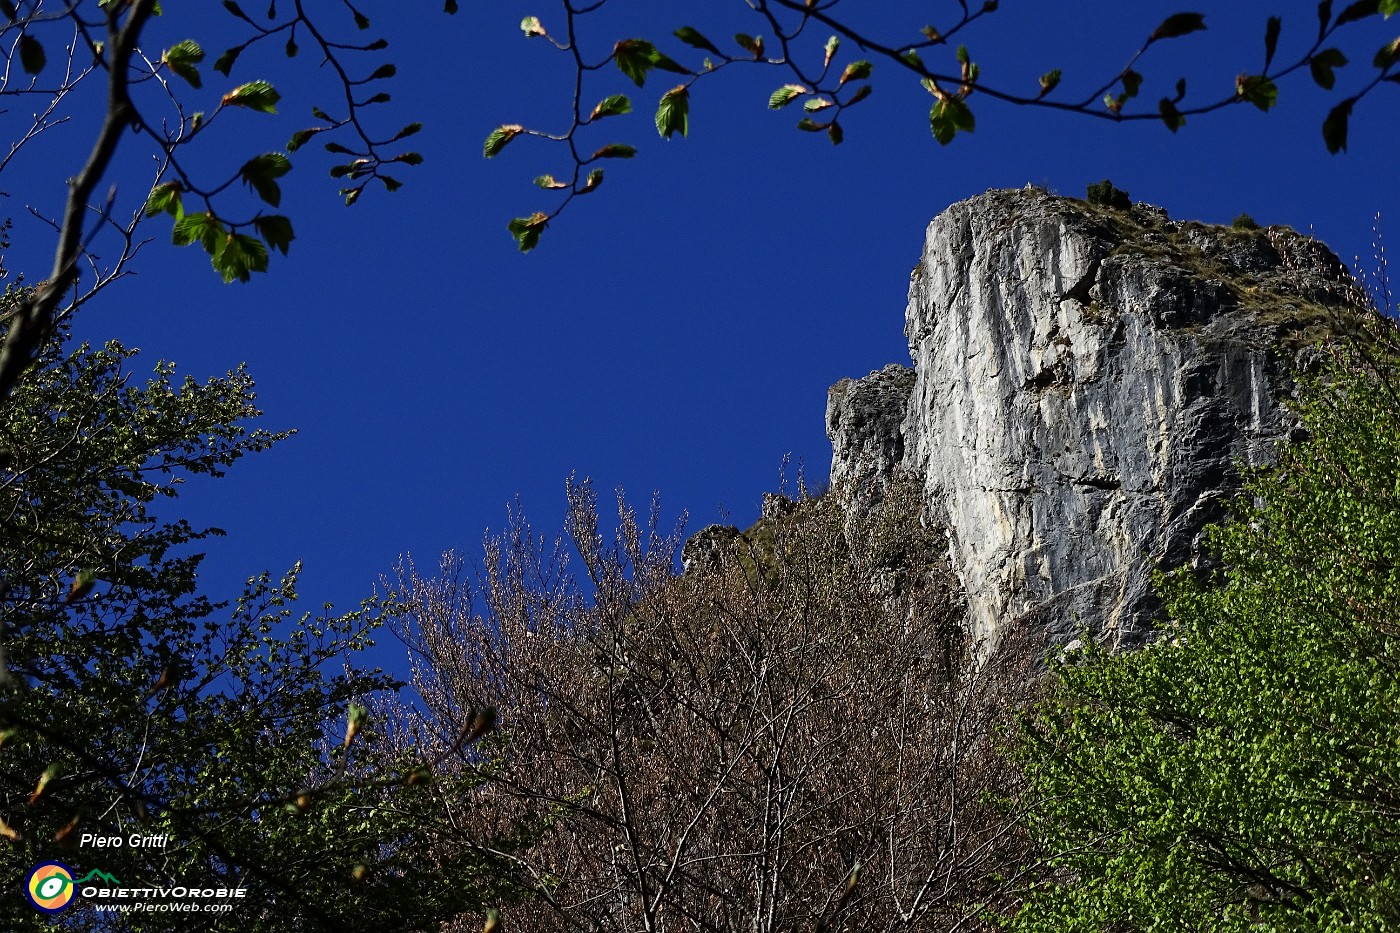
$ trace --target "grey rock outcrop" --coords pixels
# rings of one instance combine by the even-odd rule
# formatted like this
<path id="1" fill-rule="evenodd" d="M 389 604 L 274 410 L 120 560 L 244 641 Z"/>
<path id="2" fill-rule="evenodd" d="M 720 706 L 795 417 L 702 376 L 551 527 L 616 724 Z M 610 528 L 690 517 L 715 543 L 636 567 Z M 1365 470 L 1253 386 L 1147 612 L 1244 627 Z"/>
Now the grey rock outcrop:
<path id="1" fill-rule="evenodd" d="M 1284 228 L 1242 230 L 1170 221 L 1159 208 L 1113 210 L 1031 189 L 989 192 L 950 207 L 930 223 L 921 260 L 912 274 L 905 328 L 914 368 L 888 367 L 863 379 L 839 382 L 828 397 L 827 420 L 834 451 L 831 479 L 862 508 L 875 501 L 896 470 L 910 471 L 922 481 L 931 518 L 947 529 L 950 559 L 966 590 L 973 636 L 994 641 L 1007 625 L 1033 624 L 1061 645 L 1085 631 L 1116 648 L 1131 648 L 1146 640 L 1161 614 L 1151 586 L 1151 570 L 1198 560 L 1202 528 L 1224 517 L 1224 506 L 1241 488 L 1238 464 L 1269 464 L 1289 427 L 1282 401 L 1290 389 L 1295 354 L 1308 336 L 1334 326 L 1349 298 L 1344 267 L 1326 247 Z"/>
<path id="2" fill-rule="evenodd" d="M 830 478 L 832 486 L 846 489 L 856 510 L 865 511 L 882 499 L 904 459 L 905 449 L 902 429 L 916 381 L 915 369 L 897 364 L 890 364 L 861 379 L 843 379 L 829 389 L 826 410 L 827 435 L 833 446 L 833 461 Z"/>
<path id="3" fill-rule="evenodd" d="M 740 536 L 741 532 L 736 526 L 713 524 L 701 529 L 686 539 L 681 552 L 683 572 L 698 573 L 718 566 L 726 549 Z"/>

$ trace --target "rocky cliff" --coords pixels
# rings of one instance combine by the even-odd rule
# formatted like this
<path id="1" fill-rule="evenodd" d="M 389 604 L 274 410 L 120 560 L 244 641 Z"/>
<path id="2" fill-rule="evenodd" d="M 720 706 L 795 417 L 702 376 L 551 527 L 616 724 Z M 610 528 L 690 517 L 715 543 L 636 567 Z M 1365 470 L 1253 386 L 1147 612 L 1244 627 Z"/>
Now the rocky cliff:
<path id="1" fill-rule="evenodd" d="M 859 510 L 871 507 L 899 472 L 911 473 L 923 486 L 930 520 L 945 527 L 950 558 L 967 593 L 972 634 L 991 641 L 1010 626 L 1031 624 L 1060 644 L 1085 631 L 1119 649 L 1140 645 L 1161 617 L 1151 586 L 1151 570 L 1199 560 L 1203 527 L 1224 517 L 1224 506 L 1240 489 L 1239 466 L 1270 463 L 1289 429 L 1283 400 L 1291 388 L 1290 375 L 1311 339 L 1338 326 L 1351 295 L 1344 267 L 1327 248 L 1286 228 L 1238 229 L 1171 221 L 1163 210 L 1145 205 L 1115 209 L 1032 189 L 991 192 L 954 205 L 933 220 L 911 279 L 905 329 L 913 367 L 893 366 L 831 388 L 826 417 L 833 448 L 832 483 Z"/>

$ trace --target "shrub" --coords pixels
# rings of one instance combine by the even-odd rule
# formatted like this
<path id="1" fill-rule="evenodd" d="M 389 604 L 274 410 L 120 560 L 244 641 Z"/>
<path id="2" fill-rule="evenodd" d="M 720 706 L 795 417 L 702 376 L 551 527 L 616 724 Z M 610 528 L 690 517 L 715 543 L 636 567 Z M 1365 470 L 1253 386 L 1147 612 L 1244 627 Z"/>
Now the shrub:
<path id="1" fill-rule="evenodd" d="M 1105 179 L 1097 183 L 1092 183 L 1087 186 L 1086 199 L 1090 204 L 1126 211 L 1131 208 L 1132 203 L 1128 192 L 1116 188 L 1109 179 Z"/>
<path id="2" fill-rule="evenodd" d="M 711 571 L 674 577 L 670 562 L 681 537 L 641 525 L 624 504 L 615 546 L 603 547 L 593 492 L 587 485 L 571 485 L 569 538 L 593 587 L 587 598 L 563 582 L 561 551 L 543 547 L 523 521 L 488 546 L 479 613 L 457 579 L 461 565 L 449 558 L 439 581 L 405 578 L 407 635 L 425 650 L 417 679 L 444 734 L 465 705 L 499 706 L 506 744 L 484 810 L 524 813 L 538 800 L 556 808 L 557 819 L 521 857 L 538 898 L 504 913 L 514 928 L 542 931 L 581 929 L 735 931 L 906 929 L 975 929 L 982 905 L 1005 906 L 1004 883 L 1026 852 L 1014 819 L 997 812 L 987 794 L 1014 794 L 1016 774 L 1001 761 L 994 739 L 1030 686 L 1025 653 L 1011 646 L 984 667 L 969 668 L 956 583 L 938 555 L 937 536 L 920 527 L 917 489 L 894 496 L 867 524 L 848 530 L 839 494 L 806 501 L 740 538 Z"/>

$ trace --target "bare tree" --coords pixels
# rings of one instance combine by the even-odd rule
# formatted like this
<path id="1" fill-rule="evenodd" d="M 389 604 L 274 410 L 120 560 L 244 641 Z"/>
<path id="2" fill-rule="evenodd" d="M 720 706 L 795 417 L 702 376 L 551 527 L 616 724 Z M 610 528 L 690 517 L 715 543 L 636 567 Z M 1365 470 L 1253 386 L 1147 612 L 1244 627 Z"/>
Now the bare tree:
<path id="1" fill-rule="evenodd" d="M 997 752 L 997 730 L 1033 689 L 1029 653 L 1012 644 L 982 666 L 974 666 L 959 623 L 962 607 L 935 531 L 922 529 L 915 490 L 902 490 L 866 521 L 848 523 L 838 495 L 806 500 L 754 527 L 712 569 L 673 576 L 680 531 L 660 533 L 656 508 L 644 526 L 620 499 L 616 543 L 604 548 L 593 491 L 571 483 L 568 537 L 590 586 L 572 585 L 564 542 L 548 547 L 517 514 L 504 536 L 489 541 L 478 587 L 467 586 L 461 561 L 448 554 L 435 581 L 405 569 L 399 582 L 406 639 L 415 647 L 420 727 L 450 741 L 471 708 L 500 708 L 501 738 L 482 817 L 536 827 L 536 837 L 516 863 L 537 898 L 508 910 L 517 929 L 618 931 L 941 930 L 974 929 L 1005 901 L 1003 882 L 1027 854 L 1017 821 L 993 802 L 1014 795 L 1019 779 Z"/>

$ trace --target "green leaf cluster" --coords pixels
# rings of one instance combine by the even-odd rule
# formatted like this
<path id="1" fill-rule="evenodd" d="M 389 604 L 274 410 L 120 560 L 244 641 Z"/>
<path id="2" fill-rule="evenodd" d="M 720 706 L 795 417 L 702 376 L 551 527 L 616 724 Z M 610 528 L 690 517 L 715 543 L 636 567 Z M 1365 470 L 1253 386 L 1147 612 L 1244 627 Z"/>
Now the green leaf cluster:
<path id="1" fill-rule="evenodd" d="M 226 283 L 236 280 L 248 282 L 253 272 L 266 272 L 268 265 L 267 245 L 256 237 L 231 230 L 217 217 L 210 213 L 185 214 L 176 220 L 172 230 L 172 240 L 175 245 L 200 244 L 210 256 L 212 264 Z M 284 217 L 278 216 L 271 218 L 259 218 L 260 224 L 257 228 L 266 236 L 271 233 L 270 242 L 285 253 L 290 239 L 290 221 Z"/>
<path id="2" fill-rule="evenodd" d="M 502 901 L 504 867 L 476 849 L 443 852 L 443 799 L 468 800 L 478 778 L 471 767 L 407 786 L 406 776 L 427 766 L 401 743 L 392 750 L 376 701 L 397 683 L 361 659 L 383 617 L 373 600 L 347 614 L 303 612 L 297 606 L 297 567 L 279 579 L 264 573 L 250 578 L 235 604 L 216 603 L 200 592 L 198 542 L 221 533 L 169 516 L 187 479 L 221 476 L 235 462 L 289 436 L 251 426 L 258 416 L 252 379 L 242 368 L 206 382 L 177 378 L 174 364 L 160 363 L 144 381 L 130 371 L 135 352 L 120 345 L 66 347 L 61 336 L 49 343 L 0 412 L 0 604 L 6 683 L 0 686 L 0 763 L 0 874 L 21 879 L 34 863 L 57 857 L 86 870 L 100 869 L 126 883 L 242 885 L 250 890 L 227 923 L 246 931 L 425 930 L 458 913 Z M 75 849 L 84 833 L 170 835 L 165 848 Z M 0 898 L 0 929 L 34 929 L 35 912 L 19 895 Z M 140 932 L 188 929 L 189 915 L 153 913 L 126 919 L 121 928 Z M 73 910 L 69 929 L 105 929 L 98 914 Z M 353 743 L 342 741 L 348 715 L 357 724 Z M 424 886 L 425 872 L 451 881 Z"/>
<path id="3" fill-rule="evenodd" d="M 1058 665 L 1051 699 L 1026 722 L 1020 752 L 1030 783 L 1030 825 L 1052 869 L 1008 926 L 1017 931 L 1185 930 L 1236 931 L 1380 931 L 1400 928 L 1400 732 L 1394 725 L 1400 702 L 1400 635 L 1394 609 L 1400 602 L 1400 336 L 1392 323 L 1377 319 L 1369 342 L 1333 347 L 1329 365 L 1306 382 L 1298 412 L 1308 439 L 1285 450 L 1278 468 L 1254 475 L 1232 521 L 1209 536 L 1224 570 L 1204 582 L 1183 571 L 1161 581 L 1172 621 L 1158 642 L 1135 654 L 1114 657 L 1092 648 Z"/>
<path id="4" fill-rule="evenodd" d="M 955 97 L 944 97 L 935 103 L 930 112 L 930 126 L 935 139 L 942 145 L 948 145 L 959 131 L 972 132 L 975 128 L 975 117 L 965 101 Z"/>
<path id="5" fill-rule="evenodd" d="M 614 47 L 613 57 L 620 71 L 640 87 L 644 86 L 647 74 L 654 69 L 687 75 L 694 73 L 662 53 L 649 41 L 642 39 L 625 39 L 617 42 Z"/>

